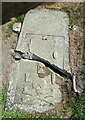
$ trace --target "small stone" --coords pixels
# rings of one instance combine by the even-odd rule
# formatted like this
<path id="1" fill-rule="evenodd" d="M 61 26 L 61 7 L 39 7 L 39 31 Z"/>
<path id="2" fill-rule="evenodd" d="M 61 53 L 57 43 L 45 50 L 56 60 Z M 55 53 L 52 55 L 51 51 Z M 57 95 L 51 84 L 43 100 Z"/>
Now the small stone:
<path id="1" fill-rule="evenodd" d="M 73 29 L 75 32 L 78 28 L 78 26 L 74 25 L 73 28 Z"/>
<path id="2" fill-rule="evenodd" d="M 83 32 L 80 32 L 80 36 L 82 39 L 83 35 Z"/>
<path id="3" fill-rule="evenodd" d="M 9 19 L 13 22 L 16 22 L 18 20 L 14 17 Z"/>
<path id="4" fill-rule="evenodd" d="M 21 59 L 21 57 L 19 53 L 15 53 L 15 54 L 14 58 L 17 59 Z"/>
<path id="5" fill-rule="evenodd" d="M 13 31 L 16 32 L 20 32 L 21 28 L 21 23 L 15 23 L 13 26 Z"/>
<path id="6" fill-rule="evenodd" d="M 14 49 L 11 49 L 10 52 L 13 57 L 15 56 L 15 54 Z"/>
<path id="7" fill-rule="evenodd" d="M 42 35 L 42 40 L 47 40 L 47 37 L 43 36 Z"/>

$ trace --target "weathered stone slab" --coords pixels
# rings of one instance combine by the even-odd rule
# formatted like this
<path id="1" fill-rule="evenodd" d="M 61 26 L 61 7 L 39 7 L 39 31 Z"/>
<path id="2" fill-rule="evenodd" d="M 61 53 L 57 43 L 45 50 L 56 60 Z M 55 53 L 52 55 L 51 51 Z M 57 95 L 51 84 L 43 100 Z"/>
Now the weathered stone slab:
<path id="1" fill-rule="evenodd" d="M 9 85 L 9 87 L 7 95 L 7 99 L 5 107 L 5 110 L 9 110 L 15 108 L 19 108 L 27 111 L 31 113 L 33 111 L 41 113 L 49 110 L 53 109 L 55 104 L 58 103 L 60 103 L 62 99 L 62 92 L 60 91 L 60 87 L 59 85 L 55 83 L 55 78 L 51 76 L 53 75 L 57 76 L 56 75 L 54 72 L 50 71 L 51 70 L 47 68 L 41 63 L 31 61 L 19 60 L 21 61 L 17 64 L 15 66 L 13 69 L 11 79 Z M 39 74 L 41 73 L 42 75 L 42 71 L 39 70 L 39 67 L 43 67 L 43 73 L 44 75 L 40 77 Z"/>
<path id="2" fill-rule="evenodd" d="M 31 10 L 26 14 L 22 28 L 22 30 L 19 39 L 18 44 L 16 50 L 18 50 L 24 52 L 30 51 L 35 54 L 47 60 L 53 64 L 57 65 L 58 67 L 63 68 L 69 72 L 70 72 L 69 57 L 69 44 L 68 29 L 69 19 L 68 15 L 64 12 L 59 11 L 47 10 Z"/>
<path id="3" fill-rule="evenodd" d="M 61 68 L 62 68 L 70 72 L 69 55 L 69 44 L 68 29 L 69 19 L 67 14 L 63 12 L 59 11 L 47 10 L 31 10 L 26 14 L 22 28 L 19 38 L 19 40 L 16 49 L 17 51 L 26 52 L 30 51 L 35 54 L 47 60 L 52 64 L 54 64 Z M 61 103 L 63 94 L 61 92 L 59 84 L 56 84 L 55 82 L 57 78 L 57 73 L 54 73 L 53 71 L 46 67 L 41 63 L 36 61 L 28 60 L 21 59 L 13 68 L 10 80 L 9 87 L 7 94 L 7 98 L 5 107 L 6 111 L 17 107 L 23 110 L 25 110 L 31 113 L 33 112 L 37 112 L 41 113 L 54 109 L 55 104 L 60 103 Z M 59 80 L 62 77 L 58 77 Z"/>

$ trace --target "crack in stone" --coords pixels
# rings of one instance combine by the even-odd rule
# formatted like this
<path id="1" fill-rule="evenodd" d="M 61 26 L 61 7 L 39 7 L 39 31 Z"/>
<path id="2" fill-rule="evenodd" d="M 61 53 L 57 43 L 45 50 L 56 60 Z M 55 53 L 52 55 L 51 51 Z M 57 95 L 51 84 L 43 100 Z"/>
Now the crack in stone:
<path id="1" fill-rule="evenodd" d="M 32 10 L 29 16 L 29 11 L 26 15 L 26 19 L 25 17 L 23 25 L 20 35 L 18 43 L 16 49 L 16 51 L 27 52 L 31 52 L 36 55 L 37 55 L 46 60 L 48 60 L 47 64 L 40 65 L 42 61 L 36 61 L 26 60 L 22 58 L 19 59 L 19 56 L 15 57 L 20 60 L 18 64 L 15 66 L 18 66 L 16 70 L 18 69 L 18 72 L 14 71 L 14 69 L 12 70 L 13 72 L 11 79 L 11 81 L 13 81 L 12 85 L 10 85 L 9 97 L 7 102 L 6 104 L 6 108 L 9 109 L 15 108 L 17 107 L 28 112 L 32 113 L 33 111 L 36 112 L 41 113 L 54 109 L 54 105 L 58 103 L 61 103 L 62 99 L 62 92 L 58 84 L 55 83 L 56 78 L 55 77 L 55 69 L 54 72 L 51 68 L 53 67 L 48 65 L 49 62 L 53 64 L 54 64 L 54 69 L 57 64 L 59 68 L 63 69 L 63 67 L 66 71 L 70 71 L 68 56 L 68 49 L 69 43 L 68 45 L 69 40 L 68 35 L 68 24 L 69 19 L 68 16 L 66 20 L 62 19 L 66 16 L 66 13 L 49 10 Z M 40 17 L 44 18 L 43 17 L 46 15 L 48 20 L 42 19 Z M 41 69 L 39 69 L 39 64 L 41 67 Z M 15 104 L 10 104 L 13 102 Z M 47 65 L 46 69 L 44 66 L 46 66 Z M 47 71 L 50 70 L 51 72 Z M 13 88 L 13 89 L 10 88 L 14 87 Z"/>

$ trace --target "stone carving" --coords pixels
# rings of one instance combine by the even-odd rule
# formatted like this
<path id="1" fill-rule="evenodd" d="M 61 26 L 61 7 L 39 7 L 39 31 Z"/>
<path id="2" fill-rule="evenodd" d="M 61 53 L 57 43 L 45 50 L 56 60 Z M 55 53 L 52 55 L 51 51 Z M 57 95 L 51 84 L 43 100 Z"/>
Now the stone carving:
<path id="1" fill-rule="evenodd" d="M 12 108 L 16 108 L 16 107 L 24 109 L 24 107 L 22 107 L 18 106 L 22 104 L 23 106 L 26 105 L 26 108 L 30 108 L 30 104 L 31 106 L 31 112 L 35 111 L 36 111 L 35 108 L 38 107 L 38 112 L 45 112 L 45 111 L 53 109 L 55 104 L 58 103 L 60 103 L 62 99 L 62 94 L 59 88 L 60 88 L 58 84 L 55 84 L 55 73 L 49 70 L 51 69 L 47 70 L 49 71 L 49 74 L 48 74 L 43 77 L 41 77 L 37 74 L 42 73 L 44 72 L 42 70 L 41 72 L 39 68 L 37 73 L 37 66 L 42 67 L 44 68 L 45 67 L 42 63 L 33 62 L 29 61 L 21 60 L 20 61 L 16 66 L 17 73 L 15 77 L 11 79 L 13 79 L 12 84 L 15 82 L 16 82 L 16 86 L 14 85 L 11 91 L 8 91 L 8 93 L 7 100 L 12 97 L 12 93 L 14 94 L 14 98 L 13 101 L 10 101 L 10 106 L 9 104 L 7 105 L 6 103 L 5 109 L 7 110 Z M 12 76 L 15 75 L 14 69 L 13 72 Z M 45 108 L 43 109 L 44 108 L 40 106 L 45 106 Z M 29 113 L 30 111 L 29 109 L 28 109 L 27 110 Z M 19 72 L 20 70 L 25 72 Z M 8 85 L 11 87 L 11 84 Z M 48 69 L 49 68 L 45 68 L 46 69 Z M 32 71 L 32 75 L 31 73 Z M 50 105 L 51 103 L 51 107 Z"/>
<path id="2" fill-rule="evenodd" d="M 58 55 L 56 51 L 54 51 L 52 55 L 54 59 L 58 60 L 56 59 L 58 59 Z"/>
<path id="3" fill-rule="evenodd" d="M 28 52 L 24 53 L 20 51 L 15 51 L 19 54 L 20 58 L 21 58 L 25 59 L 38 61 L 41 62 L 51 69 L 55 72 L 59 74 L 64 77 L 72 79 L 72 77 L 71 73 L 68 72 L 64 69 L 62 69 L 55 65 L 50 63 L 50 62 L 34 54 L 30 52 Z M 44 68 L 40 67 L 37 69 L 41 68 L 42 71 Z"/>
<path id="4" fill-rule="evenodd" d="M 25 17 L 24 22 L 23 24 L 21 33 L 19 37 L 19 41 L 16 48 L 17 51 L 27 52 L 29 51 L 47 60 L 51 63 L 54 64 L 63 69 L 63 68 L 69 72 L 70 72 L 69 57 L 69 44 L 68 29 L 69 19 L 68 15 L 64 12 L 58 11 L 49 10 L 45 9 L 47 10 L 32 10 L 27 13 Z M 54 52 L 57 51 L 57 57 L 55 60 L 52 56 L 53 52 Z"/>
<path id="5" fill-rule="evenodd" d="M 59 11 L 49 10 L 44 9 L 46 10 L 32 10 L 27 13 L 24 20 L 21 32 L 19 36 L 18 45 L 17 43 L 16 51 L 27 52 L 31 52 L 40 57 L 46 60 L 62 69 L 64 69 L 69 72 L 70 72 L 69 56 L 69 44 L 68 29 L 69 19 L 67 14 L 63 12 Z M 40 62 L 31 60 L 26 60 L 19 56 L 16 56 L 16 58 L 20 59 L 19 61 L 14 67 L 12 71 L 9 85 L 5 107 L 5 110 L 9 110 L 19 108 L 19 109 L 24 110 L 30 113 L 35 112 L 42 113 L 51 110 L 55 108 L 55 104 L 61 103 L 63 94 L 58 83 L 56 83 L 56 78 L 57 74 Z M 57 78 L 61 80 L 63 78 L 59 76 Z"/>

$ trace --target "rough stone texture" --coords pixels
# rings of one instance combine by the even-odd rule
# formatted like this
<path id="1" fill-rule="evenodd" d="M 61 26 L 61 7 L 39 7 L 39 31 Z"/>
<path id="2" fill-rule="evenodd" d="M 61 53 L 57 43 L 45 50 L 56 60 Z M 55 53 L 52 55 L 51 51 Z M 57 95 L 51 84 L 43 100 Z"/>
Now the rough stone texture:
<path id="1" fill-rule="evenodd" d="M 68 29 L 69 19 L 68 15 L 64 12 L 59 11 L 47 10 L 31 10 L 26 14 L 22 28 L 22 29 L 21 33 L 19 37 L 19 41 L 16 50 L 18 50 L 24 52 L 30 51 L 35 54 L 49 61 L 53 64 L 57 65 L 58 67 L 63 68 L 69 72 L 70 72 L 69 59 L 69 44 Z M 54 52 L 56 52 L 57 56 L 58 57 L 53 57 Z"/>
<path id="2" fill-rule="evenodd" d="M 18 32 L 19 33 L 21 29 L 21 23 L 15 23 L 13 26 L 13 31 Z"/>
<path id="3" fill-rule="evenodd" d="M 55 83 L 55 77 L 52 77 L 57 75 L 53 72 L 48 68 L 47 68 L 41 63 L 36 62 L 32 61 L 27 61 L 22 59 L 19 63 L 15 65 L 12 71 L 11 79 L 9 85 L 9 87 L 7 95 L 7 101 L 5 106 L 5 110 L 14 109 L 12 108 L 17 108 L 17 107 L 21 109 L 25 110 L 31 113 L 31 112 L 35 111 L 40 113 L 53 109 L 55 104 L 58 103 L 60 103 L 62 99 L 62 92 L 60 91 L 60 87 L 59 85 Z M 39 78 L 39 73 L 44 74 L 44 76 L 40 77 Z M 39 67 L 42 67 L 43 71 L 40 71 Z M 49 72 L 44 72 L 47 70 Z"/>
<path id="4" fill-rule="evenodd" d="M 35 54 L 47 60 L 51 63 L 57 65 L 57 66 L 66 70 L 70 72 L 69 57 L 69 46 L 68 29 L 69 19 L 66 13 L 58 11 L 48 10 L 31 10 L 26 14 L 22 28 L 19 38 L 19 40 L 16 49 L 17 50 L 24 52 L 26 52 L 30 51 Z M 53 71 L 46 67 L 42 63 L 30 60 L 25 60 L 21 59 L 13 68 L 10 80 L 9 87 L 7 94 L 7 98 L 5 108 L 5 110 L 9 110 L 15 108 L 19 108 L 27 111 L 31 113 L 33 112 L 37 112 L 41 113 L 54 109 L 55 104 L 60 103 L 61 103 L 63 94 L 62 95 L 59 84 L 55 84 L 56 78 L 61 79 L 61 77 L 57 77 L 57 73 L 54 73 Z"/>

